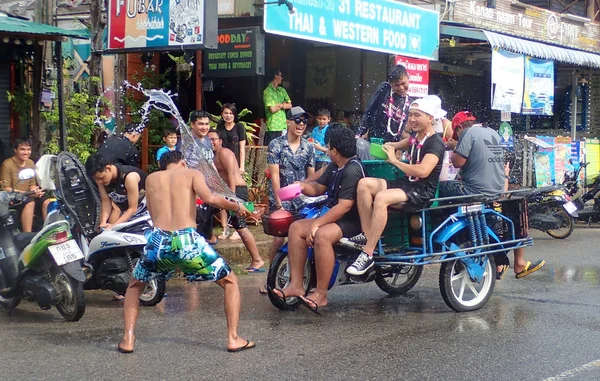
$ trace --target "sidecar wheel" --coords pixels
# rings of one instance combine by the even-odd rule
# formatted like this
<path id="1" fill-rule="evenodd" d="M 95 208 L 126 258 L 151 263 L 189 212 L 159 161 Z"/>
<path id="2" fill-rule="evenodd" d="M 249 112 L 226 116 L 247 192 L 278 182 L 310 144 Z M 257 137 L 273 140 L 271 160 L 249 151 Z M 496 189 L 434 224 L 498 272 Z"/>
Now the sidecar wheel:
<path id="1" fill-rule="evenodd" d="M 279 250 L 276 255 L 272 264 L 270 265 L 267 278 L 267 286 L 271 288 L 283 289 L 289 282 L 290 272 L 287 252 Z M 283 304 L 281 299 L 269 292 L 268 295 L 271 302 L 274 306 L 281 310 L 290 309 L 295 309 L 300 304 L 296 297 L 287 298 Z M 315 284 L 316 282 L 316 275 L 314 272 L 314 267 L 310 265 L 310 261 L 307 260 L 304 270 L 304 274 L 303 287 L 306 295 Z"/>
<path id="2" fill-rule="evenodd" d="M 482 281 L 479 283 L 471 281 L 467 269 L 460 260 L 456 260 L 442 263 L 439 275 L 439 285 L 441 294 L 446 304 L 452 309 L 457 312 L 462 312 L 478 310 L 486 304 L 492 293 L 495 285 L 496 269 L 495 261 L 493 256 L 482 256 L 477 259 L 485 262 L 485 269 Z"/>
<path id="3" fill-rule="evenodd" d="M 383 266 L 376 269 L 377 273 L 376 272 L 375 282 L 381 290 L 391 295 L 401 295 L 411 290 L 416 284 L 420 278 L 423 271 L 423 266 L 410 266 L 392 265 L 390 266 Z"/>

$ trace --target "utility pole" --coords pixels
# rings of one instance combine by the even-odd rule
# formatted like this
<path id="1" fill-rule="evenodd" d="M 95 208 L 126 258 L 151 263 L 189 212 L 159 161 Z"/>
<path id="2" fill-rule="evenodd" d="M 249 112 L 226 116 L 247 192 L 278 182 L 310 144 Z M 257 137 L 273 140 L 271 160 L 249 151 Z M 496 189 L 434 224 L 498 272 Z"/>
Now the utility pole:
<path id="1" fill-rule="evenodd" d="M 103 35 L 106 24 L 106 16 L 103 12 L 103 0 L 91 0 L 90 5 L 91 15 L 90 13 L 91 29 L 91 53 L 90 60 L 88 64 L 90 71 L 90 77 L 100 77 L 101 72 L 103 45 Z M 88 87 L 91 94 L 99 93 L 99 89 L 95 89 L 91 80 Z"/>

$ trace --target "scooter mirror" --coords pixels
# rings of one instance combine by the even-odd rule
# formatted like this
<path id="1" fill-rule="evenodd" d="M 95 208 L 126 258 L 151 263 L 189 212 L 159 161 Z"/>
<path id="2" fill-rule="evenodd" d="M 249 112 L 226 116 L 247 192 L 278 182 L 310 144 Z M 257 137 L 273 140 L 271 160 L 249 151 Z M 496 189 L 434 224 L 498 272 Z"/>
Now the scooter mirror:
<path id="1" fill-rule="evenodd" d="M 24 181 L 32 178 L 35 177 L 35 173 L 34 169 L 30 168 L 26 168 L 26 169 L 21 170 L 18 175 L 19 180 Z"/>

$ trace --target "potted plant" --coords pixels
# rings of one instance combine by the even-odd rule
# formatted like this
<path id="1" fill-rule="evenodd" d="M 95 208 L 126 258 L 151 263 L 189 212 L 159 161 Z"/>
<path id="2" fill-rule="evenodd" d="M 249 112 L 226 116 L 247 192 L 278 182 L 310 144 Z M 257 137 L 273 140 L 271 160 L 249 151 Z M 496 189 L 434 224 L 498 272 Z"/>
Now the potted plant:
<path id="1" fill-rule="evenodd" d="M 260 174 L 257 179 L 253 179 L 251 173 L 245 173 L 244 177 L 248 185 L 249 200 L 254 204 L 254 211 L 251 217 L 247 217 L 247 222 L 256 224 L 257 225 L 260 223 L 262 215 L 268 212 L 268 202 L 270 174 L 267 168 L 264 173 Z"/>

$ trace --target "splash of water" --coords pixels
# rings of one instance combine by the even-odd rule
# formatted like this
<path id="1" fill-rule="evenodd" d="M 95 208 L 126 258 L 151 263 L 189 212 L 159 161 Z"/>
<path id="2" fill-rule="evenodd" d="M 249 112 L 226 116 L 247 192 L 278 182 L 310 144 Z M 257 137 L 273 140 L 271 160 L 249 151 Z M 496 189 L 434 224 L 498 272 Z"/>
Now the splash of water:
<path id="1" fill-rule="evenodd" d="M 141 121 L 135 129 L 136 132 L 141 133 L 149 120 L 151 110 L 155 109 L 167 114 L 171 115 L 176 118 L 181 136 L 181 151 L 184 155 L 188 167 L 199 171 L 204 175 L 207 185 L 212 192 L 219 195 L 236 201 L 243 202 L 243 200 L 238 199 L 234 193 L 220 176 L 213 165 L 209 160 L 213 155 L 212 150 L 200 143 L 195 139 L 189 126 L 182 118 L 173 100 L 177 94 L 173 94 L 169 91 L 165 91 L 156 89 L 144 89 L 140 83 L 134 85 L 125 80 L 122 87 L 143 93 L 148 98 L 138 112 L 141 117 Z M 99 114 L 99 101 L 96 110 L 97 121 L 101 122 Z"/>

